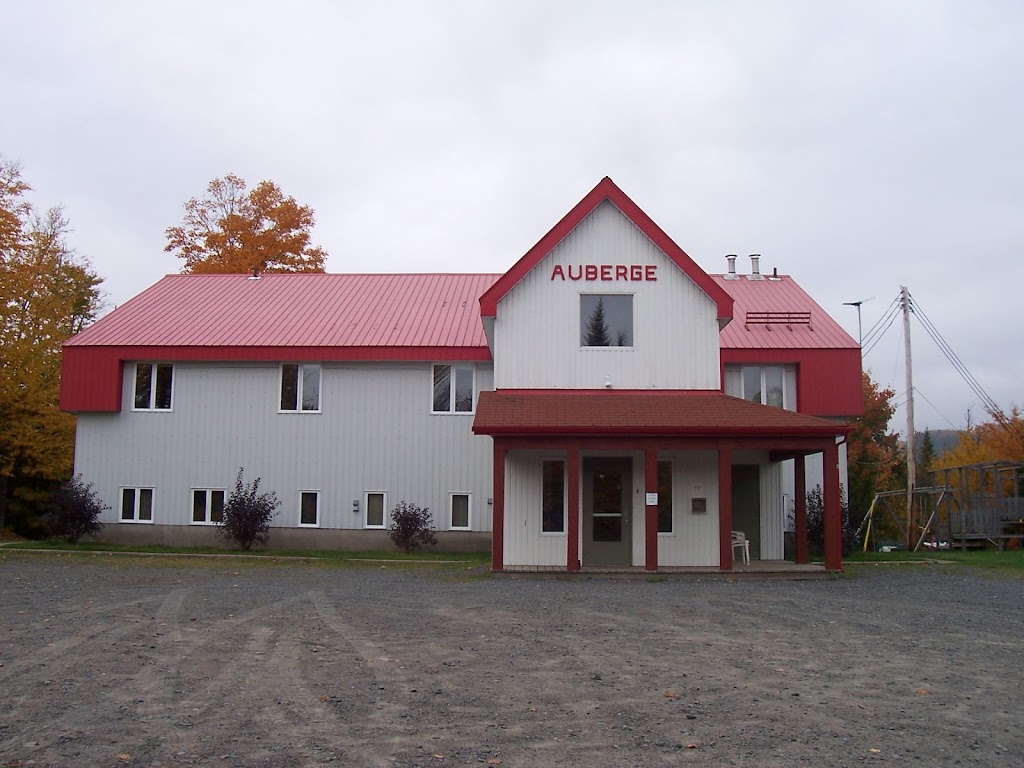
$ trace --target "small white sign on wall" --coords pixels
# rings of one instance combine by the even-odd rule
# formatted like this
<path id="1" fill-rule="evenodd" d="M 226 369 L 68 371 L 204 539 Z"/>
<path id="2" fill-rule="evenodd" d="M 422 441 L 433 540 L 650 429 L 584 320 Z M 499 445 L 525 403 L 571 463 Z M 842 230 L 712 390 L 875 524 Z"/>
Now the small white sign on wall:
<path id="1" fill-rule="evenodd" d="M 645 504 L 648 506 L 656 506 L 658 503 L 658 493 L 647 492 L 646 495 Z"/>

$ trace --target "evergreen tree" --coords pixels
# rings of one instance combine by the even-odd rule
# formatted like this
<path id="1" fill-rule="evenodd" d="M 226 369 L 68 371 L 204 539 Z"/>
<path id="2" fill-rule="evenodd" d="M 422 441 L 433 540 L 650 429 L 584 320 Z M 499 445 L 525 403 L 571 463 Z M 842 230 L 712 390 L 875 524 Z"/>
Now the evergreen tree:
<path id="1" fill-rule="evenodd" d="M 917 482 L 918 487 L 931 485 L 930 474 L 937 458 L 937 453 L 930 432 L 926 429 L 920 442 L 916 464 Z"/>
<path id="2" fill-rule="evenodd" d="M 588 320 L 584 336 L 584 346 L 611 346 L 611 340 L 604 314 L 603 297 L 598 297 L 597 302 Z"/>

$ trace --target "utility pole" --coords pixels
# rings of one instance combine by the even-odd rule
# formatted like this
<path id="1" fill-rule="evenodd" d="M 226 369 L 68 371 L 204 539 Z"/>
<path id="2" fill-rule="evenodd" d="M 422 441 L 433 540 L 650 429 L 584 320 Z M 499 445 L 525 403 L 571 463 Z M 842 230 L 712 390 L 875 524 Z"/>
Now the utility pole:
<path id="1" fill-rule="evenodd" d="M 908 550 L 912 550 L 914 545 L 913 539 L 914 502 L 916 479 L 915 437 L 914 412 L 914 401 L 910 331 L 910 296 L 907 287 L 901 287 L 901 298 L 903 314 L 907 399 L 906 407 L 907 423 L 906 447 L 907 453 L 907 542 Z"/>

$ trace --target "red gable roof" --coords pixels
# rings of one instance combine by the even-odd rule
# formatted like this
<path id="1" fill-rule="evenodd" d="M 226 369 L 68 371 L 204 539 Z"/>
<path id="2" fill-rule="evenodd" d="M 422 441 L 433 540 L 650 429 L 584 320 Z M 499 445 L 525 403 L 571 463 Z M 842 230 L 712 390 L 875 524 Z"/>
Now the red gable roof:
<path id="1" fill-rule="evenodd" d="M 493 274 L 264 274 L 257 279 L 244 275 L 169 275 L 68 341 L 65 346 L 201 347 L 396 348 L 429 348 L 442 355 L 445 348 L 487 348 L 477 306 L 479 295 L 499 277 Z"/>
<path id="2" fill-rule="evenodd" d="M 664 435 L 693 437 L 770 435 L 775 436 L 836 436 L 850 431 L 846 426 L 818 418 L 728 396 L 716 391 L 633 391 L 627 392 L 600 390 L 574 391 L 500 391 L 481 391 L 473 426 L 474 433 L 499 436 L 580 435 Z"/>
<path id="3" fill-rule="evenodd" d="M 733 299 L 705 272 L 645 213 L 608 177 L 604 177 L 598 184 L 509 270 L 496 281 L 480 298 L 481 316 L 496 317 L 498 303 L 527 274 L 535 267 L 577 226 L 605 200 L 610 201 L 673 262 L 716 303 L 719 321 L 733 317 Z"/>
<path id="4" fill-rule="evenodd" d="M 751 281 L 745 274 L 729 280 L 723 275 L 711 275 L 712 279 L 735 299 L 735 319 L 720 332 L 720 344 L 723 349 L 859 349 L 858 343 L 830 316 L 787 274 Z M 795 322 L 786 322 L 787 316 L 799 315 L 805 313 L 807 322 L 801 317 L 794 318 Z M 759 320 L 770 319 L 770 323 L 760 322 Z"/>

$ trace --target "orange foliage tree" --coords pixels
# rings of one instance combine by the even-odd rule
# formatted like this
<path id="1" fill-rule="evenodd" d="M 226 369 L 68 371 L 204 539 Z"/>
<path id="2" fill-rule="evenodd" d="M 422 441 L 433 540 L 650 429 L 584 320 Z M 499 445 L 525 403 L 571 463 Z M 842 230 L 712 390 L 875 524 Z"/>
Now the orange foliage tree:
<path id="1" fill-rule="evenodd" d="M 985 422 L 961 432 L 956 446 L 943 452 L 933 464 L 933 469 L 939 469 L 999 461 L 1024 463 L 1024 416 L 1018 406 L 1013 406 L 1008 414 L 1001 411 L 991 413 L 992 421 Z"/>
<path id="2" fill-rule="evenodd" d="M 324 272 L 327 255 L 323 248 L 311 245 L 311 230 L 315 222 L 314 211 L 308 206 L 300 206 L 293 197 L 286 197 L 275 183 L 264 180 L 246 194 L 246 182 L 232 173 L 209 182 L 206 198 L 192 198 L 184 205 L 186 213 L 181 225 L 166 229 L 166 252 L 174 252 L 185 261 L 182 271 L 191 273 Z"/>
<path id="3" fill-rule="evenodd" d="M 0 526 L 4 525 L 8 496 L 23 500 L 44 490 L 45 486 L 71 477 L 74 442 L 74 417 L 58 410 L 61 349 L 63 342 L 95 317 L 101 306 L 100 278 L 94 274 L 88 261 L 67 246 L 68 221 L 58 207 L 38 215 L 23 197 L 31 189 L 22 179 L 18 165 L 0 159 L 0 348 L 3 352 L 3 364 L 0 368 Z"/>
<path id="4" fill-rule="evenodd" d="M 862 372 L 862 385 L 864 400 L 864 414 L 851 422 L 852 431 L 847 439 L 849 508 L 854 518 L 866 513 L 877 492 L 898 488 L 905 480 L 900 468 L 903 456 L 897 435 L 889 430 L 889 422 L 895 410 L 891 402 L 895 392 L 889 388 L 882 389 L 871 378 L 869 372 Z"/>

